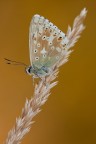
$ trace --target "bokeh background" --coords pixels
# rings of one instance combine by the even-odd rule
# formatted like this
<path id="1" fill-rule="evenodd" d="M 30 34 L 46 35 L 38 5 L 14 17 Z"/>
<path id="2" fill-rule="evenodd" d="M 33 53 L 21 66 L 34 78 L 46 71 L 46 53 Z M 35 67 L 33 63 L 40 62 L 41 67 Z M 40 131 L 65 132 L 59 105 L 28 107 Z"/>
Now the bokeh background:
<path id="1" fill-rule="evenodd" d="M 38 14 L 42 15 L 47 18 L 60 28 L 62 31 L 66 32 L 68 25 L 72 25 L 74 19 L 80 12 L 85 6 L 88 10 L 88 14 L 85 22 L 86 28 L 82 34 L 82 36 L 79 40 L 74 47 L 74 52 L 71 54 L 69 62 L 62 67 L 61 67 L 58 79 L 59 83 L 52 91 L 52 93 L 47 102 L 42 108 L 42 112 L 34 118 L 35 123 L 34 123 L 30 132 L 23 138 L 22 144 L 73 144 L 96 144 L 96 0 L 45 0 L 0 0 L 0 143 L 4 142 L 7 136 L 8 131 L 12 128 L 15 123 L 15 119 L 21 114 L 21 110 L 25 103 L 26 97 L 30 99 L 33 93 L 32 78 L 26 74 L 23 67 L 17 67 L 5 64 L 4 57 L 29 64 L 30 64 L 29 57 L 28 37 L 29 33 L 29 24 L 31 19 L 34 14 Z"/>

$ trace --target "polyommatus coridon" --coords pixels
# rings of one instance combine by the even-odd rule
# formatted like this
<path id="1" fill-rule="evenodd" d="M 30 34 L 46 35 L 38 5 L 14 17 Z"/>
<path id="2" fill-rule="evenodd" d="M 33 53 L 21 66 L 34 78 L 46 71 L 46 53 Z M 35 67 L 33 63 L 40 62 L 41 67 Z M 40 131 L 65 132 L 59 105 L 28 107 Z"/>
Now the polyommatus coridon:
<path id="1" fill-rule="evenodd" d="M 67 44 L 68 44 L 68 40 L 67 36 L 52 23 L 47 19 L 41 16 L 36 14 L 37 15 L 34 15 L 31 21 L 29 29 L 29 45 L 30 61 L 31 65 L 29 66 L 26 65 L 26 64 L 14 61 L 13 61 L 6 59 L 8 64 L 20 65 L 24 65 L 26 70 L 27 74 L 32 75 L 33 75 L 34 78 L 38 77 L 42 79 L 44 77 L 51 74 L 53 66 L 62 58 L 63 54 L 66 50 Z"/>

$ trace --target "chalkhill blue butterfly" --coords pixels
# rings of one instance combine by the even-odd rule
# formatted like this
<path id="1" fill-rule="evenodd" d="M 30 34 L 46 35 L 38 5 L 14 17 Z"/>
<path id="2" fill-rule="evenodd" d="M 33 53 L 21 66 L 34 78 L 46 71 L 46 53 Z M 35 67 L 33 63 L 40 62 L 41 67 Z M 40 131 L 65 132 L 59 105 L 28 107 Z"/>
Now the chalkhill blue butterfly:
<path id="1" fill-rule="evenodd" d="M 63 54 L 66 49 L 68 43 L 68 39 L 66 35 L 60 30 L 59 30 L 57 26 L 56 26 L 47 19 L 46 19 L 42 16 L 35 14 L 37 15 L 34 15 L 31 21 L 29 29 L 29 48 L 30 62 L 30 66 L 27 66 L 26 64 L 14 61 L 12 61 L 8 59 L 6 59 L 8 64 L 14 63 L 14 65 L 24 65 L 26 70 L 27 74 L 32 75 L 33 75 L 34 78 L 41 78 L 41 79 L 48 75 L 49 75 L 52 73 L 52 69 L 55 64 L 62 58 Z"/>

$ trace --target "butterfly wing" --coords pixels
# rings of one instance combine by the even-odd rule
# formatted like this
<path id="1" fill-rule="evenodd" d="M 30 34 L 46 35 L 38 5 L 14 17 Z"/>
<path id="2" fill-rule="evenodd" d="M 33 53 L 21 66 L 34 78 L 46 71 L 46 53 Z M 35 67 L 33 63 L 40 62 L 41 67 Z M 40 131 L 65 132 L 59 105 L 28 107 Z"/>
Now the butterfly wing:
<path id="1" fill-rule="evenodd" d="M 68 39 L 65 34 L 54 25 L 52 24 L 54 23 L 49 22 L 49 20 L 39 15 L 34 15 L 31 21 L 29 31 L 29 43 L 30 61 L 32 66 L 34 64 L 36 67 L 41 68 L 42 66 L 51 67 L 61 58 L 63 53 L 66 52 L 66 46 L 68 42 Z"/>

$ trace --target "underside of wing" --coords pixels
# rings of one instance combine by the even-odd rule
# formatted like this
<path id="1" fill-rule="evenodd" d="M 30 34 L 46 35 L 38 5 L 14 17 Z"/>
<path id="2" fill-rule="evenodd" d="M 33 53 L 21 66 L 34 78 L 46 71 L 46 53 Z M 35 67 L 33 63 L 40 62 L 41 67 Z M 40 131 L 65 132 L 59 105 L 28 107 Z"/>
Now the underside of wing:
<path id="1" fill-rule="evenodd" d="M 65 34 L 54 25 L 50 21 L 39 15 L 34 15 L 30 24 L 29 33 L 29 45 L 30 59 L 31 65 L 33 64 L 37 67 L 39 68 L 43 66 L 50 67 L 54 65 L 62 56 L 63 53 L 66 52 L 67 42 L 68 44 L 68 39 Z"/>

